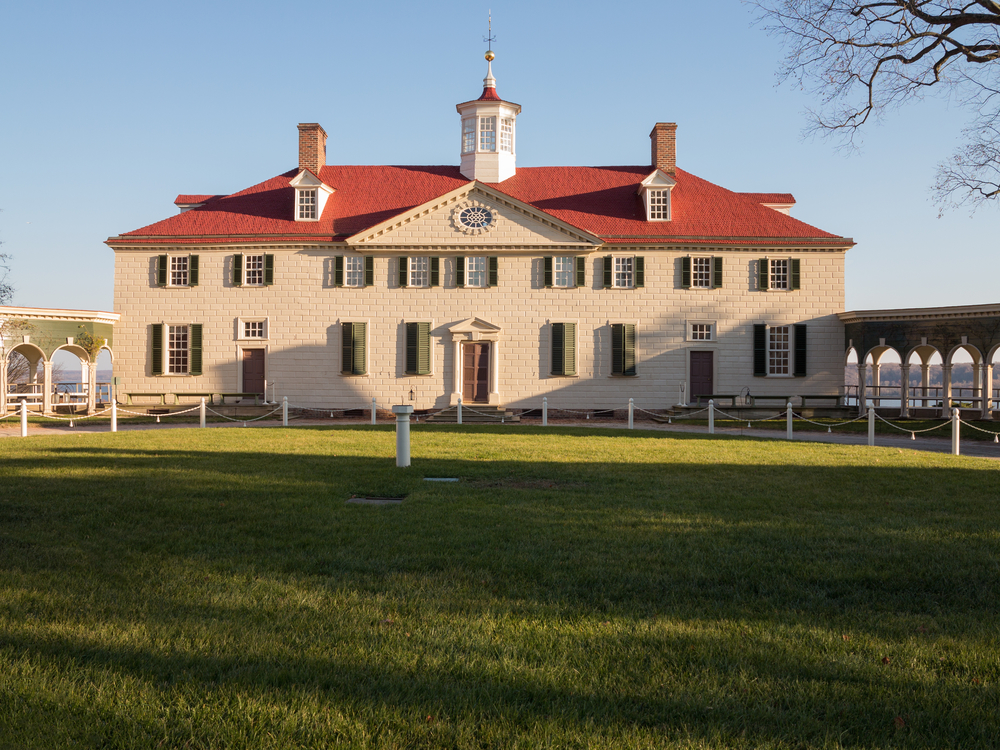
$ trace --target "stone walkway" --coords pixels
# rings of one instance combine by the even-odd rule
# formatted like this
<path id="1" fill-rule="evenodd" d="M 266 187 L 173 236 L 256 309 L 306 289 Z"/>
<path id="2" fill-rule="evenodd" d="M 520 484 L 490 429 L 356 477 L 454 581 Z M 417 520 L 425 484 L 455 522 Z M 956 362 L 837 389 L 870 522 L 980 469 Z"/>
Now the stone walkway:
<path id="1" fill-rule="evenodd" d="M 950 425 L 935 432 L 943 437 L 917 437 L 916 441 L 901 431 L 898 436 L 880 434 L 876 435 L 876 446 L 942 453 L 951 453 Z M 45 425 L 29 424 L 28 436 L 45 435 L 68 435 L 109 432 L 108 423 L 89 423 L 85 420 L 77 420 L 73 428 L 62 422 Z M 867 433 L 796 431 L 793 438 L 797 441 L 867 446 Z M 960 449 L 962 455 L 1000 460 L 1000 444 L 989 441 L 967 439 L 962 441 Z M 746 437 L 758 439 L 785 440 L 785 430 L 775 430 L 720 427 L 715 430 L 717 435 L 731 437 Z M 707 427 L 703 425 L 660 424 L 637 420 L 635 429 L 707 435 Z M 550 420 L 550 427 L 585 427 L 597 429 L 621 429 L 625 424 L 602 420 Z M 119 431 L 197 428 L 194 423 L 159 423 L 133 424 L 119 423 Z M 295 419 L 291 426 L 365 425 L 368 420 L 348 419 L 327 419 L 319 420 Z M 16 416 L 0 421 L 0 437 L 20 437 L 20 425 Z M 281 427 L 281 420 L 262 420 L 258 422 L 248 422 L 246 426 L 261 427 Z M 243 422 L 208 423 L 209 428 L 242 428 Z M 541 421 L 532 420 L 511 426 L 538 427 Z M 392 421 L 379 421 L 383 425 L 392 425 Z M 1000 422 L 993 431 L 1000 432 Z"/>

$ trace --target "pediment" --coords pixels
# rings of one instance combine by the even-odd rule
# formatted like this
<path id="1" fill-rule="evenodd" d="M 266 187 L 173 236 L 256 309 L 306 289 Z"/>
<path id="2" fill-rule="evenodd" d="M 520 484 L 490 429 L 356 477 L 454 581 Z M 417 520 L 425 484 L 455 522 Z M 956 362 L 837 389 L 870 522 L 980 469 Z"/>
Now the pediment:
<path id="1" fill-rule="evenodd" d="M 517 200 L 481 183 L 474 181 L 470 183 L 361 232 L 347 240 L 349 245 L 408 247 L 495 247 L 524 248 L 528 253 L 539 246 L 589 249 L 602 245 L 601 239 L 530 205 Z"/>
<path id="2" fill-rule="evenodd" d="M 307 169 L 302 169 L 296 177 L 292 178 L 289 183 L 292 187 L 299 188 L 304 188 L 323 187 L 332 191 L 329 186 L 325 185 L 320 178 Z"/>
<path id="3" fill-rule="evenodd" d="M 663 171 L 657 169 L 641 181 L 640 186 L 640 191 L 646 189 L 672 189 L 676 184 L 676 180 L 671 177 Z"/>
<path id="4" fill-rule="evenodd" d="M 447 329 L 451 334 L 470 334 L 474 333 L 483 334 L 495 334 L 501 331 L 500 327 L 476 317 L 472 317 L 449 326 Z"/>

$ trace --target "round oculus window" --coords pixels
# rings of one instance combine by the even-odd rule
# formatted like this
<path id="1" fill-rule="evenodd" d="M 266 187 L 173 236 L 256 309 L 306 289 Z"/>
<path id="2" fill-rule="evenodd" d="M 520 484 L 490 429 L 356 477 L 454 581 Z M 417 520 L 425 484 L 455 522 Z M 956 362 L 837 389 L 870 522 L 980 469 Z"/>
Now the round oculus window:
<path id="1" fill-rule="evenodd" d="M 465 227 L 472 229 L 484 229 L 488 227 L 492 224 L 494 218 L 492 212 L 487 208 L 480 206 L 470 206 L 461 210 L 458 218 L 460 223 Z"/>

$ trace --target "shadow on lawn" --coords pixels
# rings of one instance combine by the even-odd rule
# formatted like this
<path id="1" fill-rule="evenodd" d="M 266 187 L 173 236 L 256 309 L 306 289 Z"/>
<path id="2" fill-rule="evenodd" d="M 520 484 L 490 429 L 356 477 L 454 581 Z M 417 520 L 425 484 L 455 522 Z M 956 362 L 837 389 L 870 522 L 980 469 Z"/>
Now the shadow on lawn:
<path id="1" fill-rule="evenodd" d="M 291 687 L 320 691 L 329 700 L 509 720 L 525 728 L 549 715 L 611 728 L 629 725 L 706 737 L 747 735 L 763 742 L 836 736 L 846 745 L 893 738 L 892 718 L 906 709 L 926 718 L 925 733 L 944 739 L 957 721 L 964 739 L 988 741 L 998 727 L 984 690 L 879 665 L 881 646 L 904 648 L 918 622 L 968 648 L 994 648 L 987 630 L 965 633 L 970 621 L 990 622 L 999 589 L 995 475 L 963 468 L 772 466 L 714 462 L 660 463 L 419 459 L 408 473 L 395 469 L 392 459 L 295 453 L 278 435 L 273 450 L 254 452 L 71 446 L 5 462 L 9 497 L 0 504 L 0 562 L 6 575 L 16 572 L 69 602 L 83 590 L 106 621 L 187 629 L 206 622 L 269 629 L 269 616 L 336 642 L 322 612 L 290 613 L 273 602 L 258 606 L 215 604 L 198 581 L 176 593 L 156 588 L 155 572 L 178 566 L 235 580 L 295 581 L 334 596 L 379 599 L 401 627 L 383 627 L 376 618 L 355 624 L 365 647 L 318 656 L 292 648 L 280 654 L 230 649 L 223 655 L 103 647 L 69 636 L 19 630 L 0 633 L 0 648 L 73 667 L 130 674 L 164 689 L 190 679 L 209 691 L 226 684 L 254 694 Z M 422 637 L 420 649 L 401 641 L 403 622 L 426 622 L 459 615 L 470 623 L 505 616 L 534 621 L 743 623 L 725 638 L 711 628 L 672 631 L 568 629 L 550 647 L 608 660 L 571 687 L 556 684 L 531 670 L 495 671 L 510 644 L 479 642 L 463 633 Z M 390 508 L 347 506 L 344 501 L 355 494 L 408 495 L 404 505 Z M 855 645 L 842 642 L 802 651 L 793 642 L 848 631 L 864 633 Z M 656 691 L 656 674 L 705 674 L 700 686 Z M 389 641 L 420 656 L 404 664 L 378 654 Z M 423 483 L 422 476 L 462 476 L 459 484 Z M 136 601 L 159 595 L 156 606 L 137 607 Z M 24 611 L 9 603 L 7 617 L 24 618 Z M 526 665 L 544 657 L 515 653 Z M 945 678 L 962 669 L 948 661 Z"/>

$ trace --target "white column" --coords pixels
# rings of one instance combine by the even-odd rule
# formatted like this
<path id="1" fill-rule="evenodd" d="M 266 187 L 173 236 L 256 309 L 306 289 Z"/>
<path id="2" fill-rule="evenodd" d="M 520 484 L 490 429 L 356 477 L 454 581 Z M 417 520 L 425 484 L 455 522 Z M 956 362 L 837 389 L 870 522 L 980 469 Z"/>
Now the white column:
<path id="1" fill-rule="evenodd" d="M 926 408 L 929 404 L 927 397 L 927 389 L 929 388 L 930 382 L 929 368 L 930 366 L 928 362 L 922 361 L 921 364 L 921 380 L 922 394 L 924 398 L 922 401 L 922 407 Z"/>
<path id="2" fill-rule="evenodd" d="M 952 391 L 951 376 L 952 378 L 952 365 L 944 364 L 942 370 L 943 379 L 941 417 L 944 418 L 951 416 L 951 408 L 950 404 Z"/>
<path id="3" fill-rule="evenodd" d="M 982 387 L 983 400 L 982 405 L 982 419 L 988 420 L 992 418 L 992 413 L 991 404 L 993 385 L 993 370 L 992 365 L 984 360 L 981 364 L 982 370 L 982 374 L 980 380 Z"/>
<path id="4" fill-rule="evenodd" d="M 87 413 L 90 414 L 96 412 L 97 398 L 96 376 L 97 372 L 96 361 L 88 364 L 88 388 Z"/>
<path id="5" fill-rule="evenodd" d="M 491 384 L 489 399 L 490 404 L 500 404 L 499 387 L 499 341 L 491 341 L 491 372 L 490 376 Z"/>
<path id="6" fill-rule="evenodd" d="M 900 405 L 900 418 L 907 418 L 909 409 L 908 401 L 909 399 L 909 364 L 901 364 L 900 373 L 901 378 L 900 393 L 901 404 Z"/>
<path id="7" fill-rule="evenodd" d="M 52 392 L 53 388 L 52 379 L 52 364 L 51 360 L 43 361 L 43 368 L 42 413 L 47 414 L 52 411 Z"/>
<path id="8" fill-rule="evenodd" d="M 877 359 L 873 359 L 872 368 L 872 389 L 873 405 L 880 405 L 880 365 Z"/>
<path id="9" fill-rule="evenodd" d="M 859 415 L 864 414 L 867 407 L 867 387 L 866 383 L 867 377 L 867 365 L 863 361 L 858 363 L 858 411 Z"/>
<path id="10" fill-rule="evenodd" d="M 456 338 L 453 342 L 453 361 L 454 365 L 452 403 L 457 403 L 457 398 L 461 395 L 462 389 L 462 341 Z"/>

